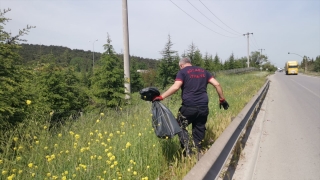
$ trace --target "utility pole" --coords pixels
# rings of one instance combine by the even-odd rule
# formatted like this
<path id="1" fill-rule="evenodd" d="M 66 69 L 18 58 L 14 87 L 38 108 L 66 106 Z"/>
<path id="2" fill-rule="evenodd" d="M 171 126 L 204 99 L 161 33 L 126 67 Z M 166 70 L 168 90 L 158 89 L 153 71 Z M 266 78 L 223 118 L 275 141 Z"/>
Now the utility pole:
<path id="1" fill-rule="evenodd" d="M 94 43 L 99 40 L 97 39 L 93 41 L 93 60 L 92 71 L 93 73 L 94 63 Z"/>
<path id="2" fill-rule="evenodd" d="M 253 33 L 249 33 L 249 32 L 245 34 L 242 35 L 246 36 L 247 34 L 247 66 L 249 69 L 249 35 L 252 34 L 253 36 Z"/>
<path id="3" fill-rule="evenodd" d="M 260 56 L 262 56 L 262 50 L 266 50 L 264 49 L 257 49 L 261 51 Z"/>
<path id="4" fill-rule="evenodd" d="M 131 88 L 130 83 L 130 70 L 129 51 L 129 40 L 128 21 L 128 15 L 127 4 L 127 0 L 122 0 L 122 7 L 123 25 L 123 33 L 124 51 L 123 55 L 124 57 L 124 68 L 125 88 L 125 92 L 126 94 L 125 99 L 130 99 Z"/>

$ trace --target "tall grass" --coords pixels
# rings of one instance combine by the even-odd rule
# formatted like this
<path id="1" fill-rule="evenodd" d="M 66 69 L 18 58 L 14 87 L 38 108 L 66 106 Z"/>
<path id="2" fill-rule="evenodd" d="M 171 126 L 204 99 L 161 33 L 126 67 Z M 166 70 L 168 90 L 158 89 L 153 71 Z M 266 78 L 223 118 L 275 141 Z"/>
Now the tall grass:
<path id="1" fill-rule="evenodd" d="M 44 120 L 37 119 L 36 112 L 15 129 L 1 134 L 0 143 L 0 166 L 1 172 L 0 179 L 101 179 L 140 179 L 144 180 L 151 179 L 181 179 L 196 163 L 196 157 L 186 158 L 182 157 L 177 137 L 170 139 L 160 139 L 155 136 L 151 124 L 151 103 L 139 99 L 139 94 L 132 94 L 132 105 L 121 108 L 117 111 L 107 111 L 100 114 L 86 114 L 79 119 L 67 121 L 59 127 L 49 129 L 49 124 Z M 208 148 L 231 122 L 232 117 L 236 116 L 257 91 L 261 88 L 265 81 L 265 73 L 262 77 L 260 73 L 251 73 L 242 75 L 222 76 L 217 78 L 224 90 L 225 96 L 231 107 L 226 111 L 218 108 L 218 97 L 213 87 L 208 87 L 210 113 L 208 119 L 206 136 L 203 144 Z M 163 101 L 172 112 L 176 113 L 181 103 L 178 93 Z"/>

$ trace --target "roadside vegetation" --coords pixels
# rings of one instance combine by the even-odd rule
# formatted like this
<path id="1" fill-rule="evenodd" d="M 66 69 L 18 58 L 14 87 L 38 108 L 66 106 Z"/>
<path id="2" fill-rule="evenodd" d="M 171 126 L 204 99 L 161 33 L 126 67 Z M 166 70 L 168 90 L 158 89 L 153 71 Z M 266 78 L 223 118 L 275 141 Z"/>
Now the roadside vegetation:
<path id="1" fill-rule="evenodd" d="M 111 37 L 107 34 L 104 54 L 100 54 L 93 67 L 90 51 L 87 57 L 86 52 L 76 53 L 66 50 L 57 54 L 40 51 L 25 51 L 26 45 L 22 46 L 23 39 L 35 26 L 27 26 L 16 35 L 6 32 L 4 26 L 10 19 L 5 16 L 11 9 L 0 11 L 0 167 L 1 171 L 0 179 L 141 179 L 181 179 L 192 168 L 196 161 L 195 157 L 185 158 L 180 155 L 181 151 L 176 137 L 172 139 L 158 139 L 154 134 L 151 124 L 151 103 L 140 99 L 138 92 L 142 88 L 150 86 L 158 87 L 162 91 L 172 83 L 178 70 L 178 60 L 183 56 L 190 57 L 194 65 L 203 67 L 211 72 L 246 67 L 246 57 L 235 59 L 233 54 L 223 62 L 217 54 L 213 57 L 207 53 L 203 55 L 193 42 L 182 56 L 172 49 L 173 44 L 170 35 L 161 53 L 163 57 L 155 62 L 141 58 L 131 57 L 130 64 L 131 84 L 132 92 L 130 101 L 125 99 L 123 71 L 123 60 L 113 49 Z M 210 113 L 207 126 L 207 133 L 204 142 L 205 147 L 209 148 L 232 120 L 265 82 L 265 77 L 270 72 L 252 72 L 247 74 L 225 75 L 218 73 L 216 77 L 222 86 L 230 107 L 227 111 L 218 109 L 218 99 L 216 93 L 212 87 L 208 87 Z M 175 114 L 182 102 L 178 93 L 162 102 Z M 258 67 L 266 60 L 267 56 L 260 56 L 259 52 L 252 52 L 250 67 Z M 271 71 L 274 66 L 269 63 L 263 63 Z M 144 73 L 138 73 L 137 69 L 145 69 Z"/>
<path id="2" fill-rule="evenodd" d="M 177 137 L 170 139 L 160 139 L 155 136 L 151 124 L 151 103 L 141 100 L 138 93 L 133 93 L 132 98 L 132 104 L 114 111 L 106 111 L 99 113 L 91 113 L 85 114 L 76 120 L 66 120 L 58 126 L 50 128 L 50 114 L 46 117 L 41 117 L 36 114 L 28 116 L 24 122 L 19 124 L 16 128 L 5 132 L 1 137 L 1 146 L 0 163 L 3 179 L 11 177 L 18 179 L 96 179 L 181 179 L 193 166 L 197 162 L 196 157 L 186 158 L 181 156 Z M 261 76 L 256 73 L 238 75 L 222 76 L 218 78 L 224 89 L 230 107 L 227 111 L 219 109 L 217 96 L 214 88 L 209 87 L 208 93 L 210 97 L 210 113 L 207 126 L 207 132 L 204 144 L 208 148 L 230 123 L 232 118 L 236 116 L 246 104 L 265 82 L 265 75 Z M 180 104 L 178 94 L 164 101 L 173 113 L 177 111 Z M 37 104 L 31 102 L 27 107 L 31 108 Z"/>

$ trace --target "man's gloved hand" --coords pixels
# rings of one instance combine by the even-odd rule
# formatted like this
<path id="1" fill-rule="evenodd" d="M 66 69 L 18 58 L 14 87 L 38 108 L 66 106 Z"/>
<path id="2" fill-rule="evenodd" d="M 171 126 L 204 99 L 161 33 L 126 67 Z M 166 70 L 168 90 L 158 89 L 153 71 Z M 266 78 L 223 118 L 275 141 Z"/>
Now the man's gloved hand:
<path id="1" fill-rule="evenodd" d="M 220 110 L 222 105 L 225 110 L 226 110 L 230 107 L 229 106 L 228 102 L 224 99 L 220 99 L 219 102 L 220 100 Z"/>
<path id="2" fill-rule="evenodd" d="M 154 98 L 153 99 L 152 101 L 154 102 L 155 101 L 162 101 L 163 99 L 163 97 L 161 96 L 157 96 Z"/>

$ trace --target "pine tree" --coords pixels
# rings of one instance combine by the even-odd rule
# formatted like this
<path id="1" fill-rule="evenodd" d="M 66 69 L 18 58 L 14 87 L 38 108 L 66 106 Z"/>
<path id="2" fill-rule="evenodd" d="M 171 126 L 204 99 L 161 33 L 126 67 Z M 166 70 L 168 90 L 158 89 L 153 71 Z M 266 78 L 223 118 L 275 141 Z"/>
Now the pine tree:
<path id="1" fill-rule="evenodd" d="M 220 59 L 218 55 L 219 54 L 216 54 L 213 61 L 214 66 L 213 70 L 216 71 L 222 70 L 222 65 L 220 61 Z"/>
<path id="2" fill-rule="evenodd" d="M 229 69 L 235 69 L 235 61 L 233 52 L 230 56 L 228 62 L 229 60 Z"/>
<path id="3" fill-rule="evenodd" d="M 131 57 L 130 62 L 130 72 L 131 82 L 130 80 L 131 86 L 131 91 L 132 93 L 137 92 L 143 88 L 143 84 L 141 74 L 136 71 L 139 69 L 139 65 L 137 61 L 134 57 Z"/>
<path id="4" fill-rule="evenodd" d="M 213 62 L 212 55 L 209 55 L 208 52 L 206 52 L 204 58 L 204 68 L 210 72 L 214 71 L 214 66 Z"/>
<path id="5" fill-rule="evenodd" d="M 111 40 L 108 33 L 107 38 L 107 44 L 104 45 L 105 52 L 102 55 L 100 61 L 100 66 L 94 70 L 94 75 L 92 79 L 92 88 L 91 90 L 95 98 L 96 106 L 101 108 L 112 107 L 117 107 L 121 105 L 124 99 L 125 95 L 124 78 L 124 74 L 123 65 L 120 59 L 116 55 L 112 45 L 111 44 Z"/>
<path id="6" fill-rule="evenodd" d="M 172 43 L 170 35 L 168 35 L 168 41 L 165 46 L 163 50 L 161 51 L 162 57 L 162 58 L 160 61 L 159 68 L 158 73 L 159 71 L 159 79 L 162 86 L 162 88 L 164 88 L 169 84 L 170 84 L 174 81 L 176 74 L 179 69 L 178 63 L 179 59 L 176 54 L 176 51 L 172 50 L 173 43 Z"/>

